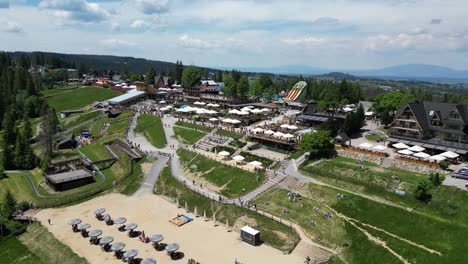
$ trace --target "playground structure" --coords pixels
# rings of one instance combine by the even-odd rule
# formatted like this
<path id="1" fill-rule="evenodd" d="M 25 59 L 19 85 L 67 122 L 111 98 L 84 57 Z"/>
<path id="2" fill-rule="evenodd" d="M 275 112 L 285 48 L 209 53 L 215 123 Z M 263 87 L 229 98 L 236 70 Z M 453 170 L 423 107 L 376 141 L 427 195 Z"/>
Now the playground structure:
<path id="1" fill-rule="evenodd" d="M 296 83 L 288 93 L 284 99 L 282 99 L 286 102 L 291 101 L 296 101 L 299 97 L 305 88 L 306 88 L 307 84 L 305 81 L 301 81 L 297 83 Z"/>

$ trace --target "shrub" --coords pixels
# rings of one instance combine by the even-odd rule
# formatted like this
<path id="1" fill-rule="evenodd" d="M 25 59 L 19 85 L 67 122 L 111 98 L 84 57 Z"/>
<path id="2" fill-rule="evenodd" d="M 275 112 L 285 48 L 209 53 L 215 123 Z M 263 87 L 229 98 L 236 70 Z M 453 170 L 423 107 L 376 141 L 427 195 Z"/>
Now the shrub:
<path id="1" fill-rule="evenodd" d="M 446 161 L 442 161 L 439 163 L 440 166 L 443 170 L 447 170 L 450 165 L 450 162 Z"/>

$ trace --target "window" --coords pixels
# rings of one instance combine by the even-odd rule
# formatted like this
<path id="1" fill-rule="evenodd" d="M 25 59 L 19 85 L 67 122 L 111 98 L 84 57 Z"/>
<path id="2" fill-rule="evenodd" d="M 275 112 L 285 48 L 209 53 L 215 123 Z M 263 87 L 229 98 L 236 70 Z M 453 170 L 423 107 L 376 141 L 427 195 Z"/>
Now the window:
<path id="1" fill-rule="evenodd" d="M 460 119 L 460 115 L 456 112 L 451 112 L 449 116 L 450 118 L 455 119 Z"/>

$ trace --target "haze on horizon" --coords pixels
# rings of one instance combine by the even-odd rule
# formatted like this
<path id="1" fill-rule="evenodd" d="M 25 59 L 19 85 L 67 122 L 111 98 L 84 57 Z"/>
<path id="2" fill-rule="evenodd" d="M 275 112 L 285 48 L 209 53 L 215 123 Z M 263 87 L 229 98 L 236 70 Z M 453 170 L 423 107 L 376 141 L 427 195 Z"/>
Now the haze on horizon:
<path id="1" fill-rule="evenodd" d="M 412 63 L 433 64 L 460 69 L 468 69 L 468 19 L 468 2 L 464 0 L 304 0 L 221 0 L 217 1 L 203 0 L 0 0 L 0 30 L 2 34 L 0 50 L 13 51 L 45 51 L 67 53 L 119 55 L 174 62 L 181 59 L 185 64 L 192 64 L 215 67 L 271 67 L 283 65 L 306 65 L 332 69 L 365 69 Z"/>

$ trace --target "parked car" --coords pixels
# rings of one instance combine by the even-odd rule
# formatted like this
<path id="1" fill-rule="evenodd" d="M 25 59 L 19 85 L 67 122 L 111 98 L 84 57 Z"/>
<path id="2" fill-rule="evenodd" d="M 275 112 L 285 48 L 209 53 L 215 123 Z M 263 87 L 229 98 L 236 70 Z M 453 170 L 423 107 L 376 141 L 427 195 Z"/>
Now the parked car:
<path id="1" fill-rule="evenodd" d="M 456 178 L 468 180 L 468 173 L 463 174 L 459 173 L 453 173 L 450 175 L 454 178 Z"/>

